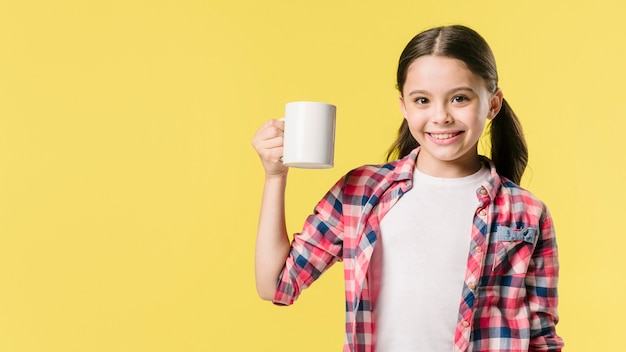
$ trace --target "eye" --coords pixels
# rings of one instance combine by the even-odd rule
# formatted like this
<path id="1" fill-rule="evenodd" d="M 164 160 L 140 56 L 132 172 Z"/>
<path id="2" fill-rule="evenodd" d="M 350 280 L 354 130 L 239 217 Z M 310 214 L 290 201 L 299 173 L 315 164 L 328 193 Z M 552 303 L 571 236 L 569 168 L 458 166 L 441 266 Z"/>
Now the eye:
<path id="1" fill-rule="evenodd" d="M 423 105 L 428 103 L 430 101 L 426 98 L 422 97 L 417 97 L 419 98 L 414 99 L 414 102 L 420 105 Z"/>
<path id="2" fill-rule="evenodd" d="M 459 103 L 464 102 L 469 100 L 470 99 L 466 96 L 462 95 L 457 95 L 452 98 L 452 102 Z"/>

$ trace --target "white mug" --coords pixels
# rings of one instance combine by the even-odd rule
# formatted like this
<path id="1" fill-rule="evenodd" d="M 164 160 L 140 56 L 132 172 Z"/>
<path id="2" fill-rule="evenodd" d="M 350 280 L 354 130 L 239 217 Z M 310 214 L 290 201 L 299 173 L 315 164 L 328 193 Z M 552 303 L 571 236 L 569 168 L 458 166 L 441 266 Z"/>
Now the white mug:
<path id="1" fill-rule="evenodd" d="M 330 104 L 319 102 L 296 101 L 287 103 L 285 108 L 284 147 L 282 160 L 284 165 L 291 167 L 317 169 L 332 168 L 334 164 L 334 150 L 336 115 L 336 107 Z"/>

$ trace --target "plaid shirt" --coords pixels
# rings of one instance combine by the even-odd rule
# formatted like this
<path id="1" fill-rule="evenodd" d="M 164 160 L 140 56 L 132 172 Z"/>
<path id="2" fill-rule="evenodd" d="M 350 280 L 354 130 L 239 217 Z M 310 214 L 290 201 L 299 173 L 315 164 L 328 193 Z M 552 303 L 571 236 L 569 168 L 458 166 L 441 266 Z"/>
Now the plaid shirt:
<path id="1" fill-rule="evenodd" d="M 530 193 L 497 174 L 492 162 L 484 158 L 491 169 L 491 177 L 476 193 L 479 203 L 473 222 L 465 279 L 461 294 L 454 343 L 454 351 L 561 351 L 563 340 L 556 335 L 558 262 L 556 241 L 551 217 L 545 205 Z M 375 349 L 373 339 L 375 329 L 367 271 L 379 232 L 380 220 L 402 195 L 412 188 L 412 176 L 419 147 L 405 158 L 380 166 L 364 166 L 353 170 L 336 183 L 314 209 L 314 213 L 308 217 L 301 233 L 295 235 L 290 254 L 278 279 L 274 303 L 282 305 L 292 304 L 301 292 L 337 261 L 343 261 L 346 293 L 346 330 L 344 351 L 371 352 Z"/>

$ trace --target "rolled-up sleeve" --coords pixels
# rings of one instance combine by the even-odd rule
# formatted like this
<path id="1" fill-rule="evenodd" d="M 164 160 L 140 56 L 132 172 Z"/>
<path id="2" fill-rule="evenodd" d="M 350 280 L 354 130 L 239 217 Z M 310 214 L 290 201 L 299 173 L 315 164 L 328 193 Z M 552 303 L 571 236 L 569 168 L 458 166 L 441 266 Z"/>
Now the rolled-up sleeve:
<path id="1" fill-rule="evenodd" d="M 296 233 L 291 244 L 290 253 L 279 276 L 273 302 L 278 305 L 289 305 L 293 303 L 304 289 L 308 287 L 325 271 L 342 258 L 343 239 L 342 206 L 342 198 L 344 179 L 343 177 L 332 187 L 315 207 L 313 213 L 309 215 L 300 233 Z"/>

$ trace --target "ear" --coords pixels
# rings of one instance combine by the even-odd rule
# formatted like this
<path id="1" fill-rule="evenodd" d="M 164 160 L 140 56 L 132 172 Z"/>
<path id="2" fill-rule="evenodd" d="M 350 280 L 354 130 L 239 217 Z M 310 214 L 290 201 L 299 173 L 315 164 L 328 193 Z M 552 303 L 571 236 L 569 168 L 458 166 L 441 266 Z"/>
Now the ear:
<path id="1" fill-rule="evenodd" d="M 490 100 L 490 109 L 487 118 L 489 120 L 491 120 L 496 117 L 500 110 L 502 106 L 503 100 L 503 93 L 502 91 L 499 87 L 493 94 Z"/>
<path id="2" fill-rule="evenodd" d="M 402 115 L 406 119 L 408 114 L 407 113 L 406 108 L 404 103 L 404 99 L 402 95 L 400 93 L 399 98 L 399 103 Z"/>

